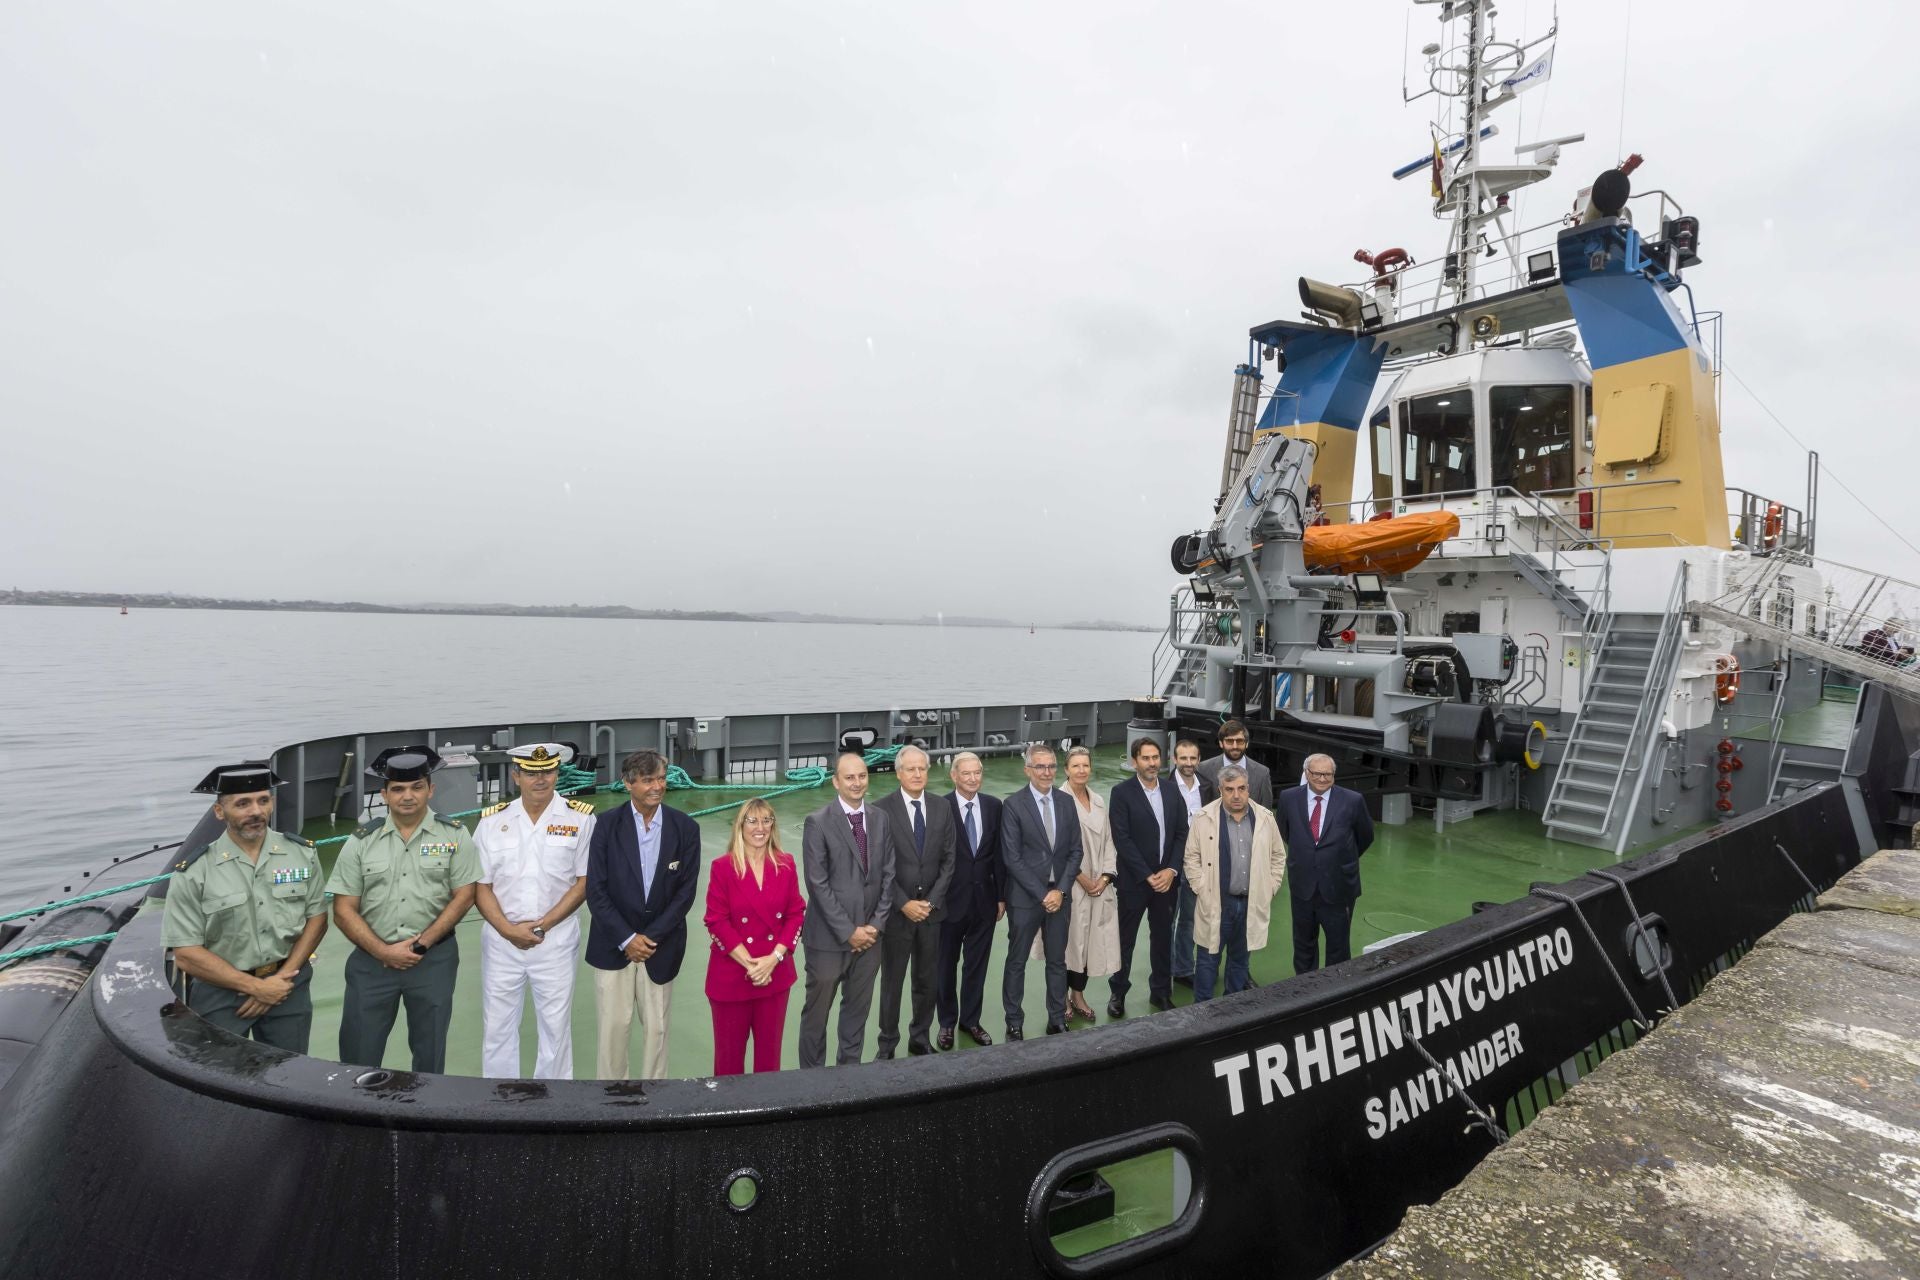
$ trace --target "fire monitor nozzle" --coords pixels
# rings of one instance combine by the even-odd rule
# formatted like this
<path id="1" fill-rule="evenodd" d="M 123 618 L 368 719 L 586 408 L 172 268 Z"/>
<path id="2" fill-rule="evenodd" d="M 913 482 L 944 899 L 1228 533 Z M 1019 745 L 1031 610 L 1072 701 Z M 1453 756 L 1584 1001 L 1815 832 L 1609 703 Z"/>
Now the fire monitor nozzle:
<path id="1" fill-rule="evenodd" d="M 1298 280 L 1301 301 L 1312 311 L 1346 328 L 1359 328 L 1363 298 L 1359 293 L 1351 289 L 1302 277 Z"/>

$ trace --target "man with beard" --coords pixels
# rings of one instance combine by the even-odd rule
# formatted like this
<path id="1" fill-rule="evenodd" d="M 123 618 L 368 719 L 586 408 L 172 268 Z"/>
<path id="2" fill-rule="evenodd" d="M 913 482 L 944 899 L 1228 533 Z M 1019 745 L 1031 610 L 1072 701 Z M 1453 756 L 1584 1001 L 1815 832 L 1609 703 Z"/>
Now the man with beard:
<path id="1" fill-rule="evenodd" d="M 194 791 L 214 796 L 213 809 L 227 827 L 213 842 L 184 856 L 175 866 L 165 902 L 162 943 L 173 951 L 174 966 L 191 980 L 187 1005 L 211 1024 L 234 1034 L 298 1053 L 307 1053 L 312 1015 L 309 960 L 328 926 L 321 865 L 311 842 L 270 830 L 277 777 L 264 762 L 254 761 L 212 770 Z"/>

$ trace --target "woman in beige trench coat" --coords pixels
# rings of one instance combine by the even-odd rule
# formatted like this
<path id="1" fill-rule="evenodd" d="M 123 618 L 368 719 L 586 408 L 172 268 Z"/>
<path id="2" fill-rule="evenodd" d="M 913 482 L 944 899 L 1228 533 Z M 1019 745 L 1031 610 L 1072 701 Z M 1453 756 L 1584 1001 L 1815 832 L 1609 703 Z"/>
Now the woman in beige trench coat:
<path id="1" fill-rule="evenodd" d="M 1083 857 L 1072 893 L 1070 928 L 1065 960 L 1068 971 L 1068 1016 L 1094 1021 L 1094 1014 L 1083 994 L 1089 979 L 1118 972 L 1120 955 L 1118 891 L 1112 886 L 1117 878 L 1117 857 L 1110 839 L 1105 803 L 1089 784 L 1092 769 L 1091 754 L 1086 747 L 1073 747 L 1066 756 L 1067 792 L 1075 803 L 1081 827 Z"/>

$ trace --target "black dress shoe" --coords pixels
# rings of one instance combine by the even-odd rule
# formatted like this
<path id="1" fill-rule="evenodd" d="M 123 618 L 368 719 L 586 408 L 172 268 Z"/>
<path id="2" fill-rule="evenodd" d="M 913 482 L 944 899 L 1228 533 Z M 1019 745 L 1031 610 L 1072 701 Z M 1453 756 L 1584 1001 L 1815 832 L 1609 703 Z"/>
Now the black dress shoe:
<path id="1" fill-rule="evenodd" d="M 978 1045 L 984 1047 L 990 1046 L 994 1043 L 993 1039 L 983 1026 L 977 1025 L 963 1027 L 962 1030 Z M 1019 1039 L 1020 1035 L 1009 1033 L 1009 1039 Z"/>
<path id="2" fill-rule="evenodd" d="M 954 1048 L 954 1031 L 952 1027 L 941 1028 L 937 1035 L 936 1044 L 941 1051 L 947 1051 Z"/>
<path id="3" fill-rule="evenodd" d="M 1010 1041 L 1020 1041 L 1024 1038 L 1022 1029 L 1015 1027 L 1011 1027 L 1007 1029 L 1006 1038 Z"/>
<path id="4" fill-rule="evenodd" d="M 1159 1012 L 1171 1011 L 1174 1007 L 1170 998 L 1165 996 L 1152 996 L 1149 1001 L 1150 1008 Z"/>
<path id="5" fill-rule="evenodd" d="M 879 1049 L 875 1055 L 875 1061 L 893 1059 L 895 1055 L 893 1049 Z"/>
<path id="6" fill-rule="evenodd" d="M 1063 1033 L 1067 1031 L 1068 1027 L 1062 1024 L 1050 1022 L 1047 1027 L 1046 1034 L 1051 1035 Z"/>
<path id="7" fill-rule="evenodd" d="M 1192 975 L 1174 975 L 1172 981 L 1177 984 L 1192 989 L 1194 985 Z"/>
<path id="8" fill-rule="evenodd" d="M 933 1054 L 934 1050 L 930 1044 L 923 1042 L 914 1042 L 910 1041 L 908 1047 L 909 1056 L 928 1056 Z"/>
<path id="9" fill-rule="evenodd" d="M 1125 1017 L 1125 1010 L 1123 998 L 1112 998 L 1107 1007 L 1107 1015 L 1113 1019 L 1120 1019 Z"/>

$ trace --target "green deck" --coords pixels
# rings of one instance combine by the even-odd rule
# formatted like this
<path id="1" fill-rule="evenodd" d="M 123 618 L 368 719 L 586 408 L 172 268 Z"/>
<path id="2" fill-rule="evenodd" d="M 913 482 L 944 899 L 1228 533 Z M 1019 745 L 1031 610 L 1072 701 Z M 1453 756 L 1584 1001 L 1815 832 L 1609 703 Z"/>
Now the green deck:
<path id="1" fill-rule="evenodd" d="M 1436 834 L 1428 817 L 1399 827 L 1381 826 L 1363 864 L 1365 892 L 1354 921 L 1354 948 L 1394 935 L 1438 926 L 1469 915 L 1476 900 L 1503 902 L 1525 895 L 1533 882 L 1560 882 L 1614 861 L 1607 851 L 1547 839 L 1535 813 L 1509 812 L 1476 816 Z M 1160 1152 L 1110 1172 L 1117 1191 L 1116 1217 L 1060 1239 L 1062 1250 L 1078 1254 L 1153 1228 L 1167 1219 L 1170 1153 Z M 711 1021 L 702 986 L 709 949 L 699 920 L 706 890 L 703 874 L 687 960 L 673 991 L 670 1060 L 674 1075 L 699 1076 L 712 1071 Z M 476 911 L 460 926 L 461 964 L 447 1062 L 453 1074 L 478 1074 L 480 1051 L 480 919 Z M 315 958 L 313 1052 L 328 1057 L 336 1050 L 346 943 L 331 932 Z M 1291 975 L 1291 922 L 1284 897 L 1273 914 L 1269 945 L 1251 959 L 1254 976 L 1262 984 L 1279 982 Z M 583 963 L 575 989 L 574 1054 L 576 1074 L 591 1075 L 595 1053 L 595 1016 L 591 978 Z M 832 795 L 824 787 L 775 799 L 783 847 L 797 854 L 803 818 Z M 1004 1031 L 999 994 L 1004 934 L 1000 935 L 988 976 L 985 1023 L 996 1037 Z M 985 789 L 1004 796 L 1025 783 L 1017 759 L 989 761 Z M 1129 773 L 1118 749 L 1099 752 L 1093 782 L 1103 794 Z M 731 812 L 701 818 L 707 864 L 723 852 Z M 1026 1003 L 1028 1027 L 1044 1026 L 1043 967 L 1030 965 Z M 1143 937 L 1135 955 L 1132 1016 L 1150 1016 L 1146 1007 L 1147 948 Z M 389 1043 L 385 1066 L 404 1069 L 408 1065 L 403 1013 Z M 783 1062 L 793 1065 L 801 991 L 797 985 L 790 1005 Z M 668 804 L 693 810 L 734 796 L 670 792 Z M 522 1023 L 522 1070 L 532 1071 L 536 1025 L 529 1009 Z M 345 833 L 348 826 L 311 823 L 304 834 L 316 840 Z M 1105 1023 L 1106 982 L 1094 980 L 1088 996 Z M 878 798 L 895 787 L 891 775 L 880 774 L 871 797 Z M 623 794 L 595 797 L 602 808 L 624 803 Z M 1189 1002 L 1191 991 L 1175 986 L 1176 1003 Z M 323 849 L 329 866 L 337 844 Z M 977 1053 L 963 1035 L 959 1046 Z"/>
<path id="2" fill-rule="evenodd" d="M 1532 882 L 1565 880 L 1613 860 L 1607 851 L 1547 840 L 1534 813 L 1483 814 L 1436 835 L 1426 818 L 1400 827 L 1378 826 L 1376 842 L 1363 861 L 1365 891 L 1354 921 L 1354 948 L 1393 935 L 1437 926 L 1468 915 L 1475 900 L 1504 901 L 1524 895 Z M 699 922 L 706 887 L 703 874 L 686 966 L 674 987 L 670 1058 L 675 1075 L 698 1076 L 712 1071 L 711 1023 L 703 989 L 707 936 Z M 478 1074 L 480 1046 L 480 919 L 476 911 L 458 929 L 462 950 L 457 1013 L 449 1036 L 448 1067 L 452 1073 Z M 315 958 L 313 1051 L 324 1055 L 337 1044 L 345 941 L 331 932 Z M 1253 974 L 1260 983 L 1280 981 L 1291 974 L 1291 922 L 1283 900 L 1274 914 L 1268 947 L 1253 956 Z M 575 993 L 575 1072 L 590 1072 L 594 1058 L 594 1016 L 591 978 L 583 962 Z M 831 798 L 829 787 L 775 798 L 784 849 L 798 854 L 803 817 Z M 1005 796 L 1025 783 L 1017 760 L 988 762 L 986 790 Z M 1093 783 L 1103 794 L 1127 775 L 1124 755 L 1115 749 L 1098 755 Z M 701 818 L 707 863 L 721 854 L 730 828 L 731 812 Z M 1000 946 L 989 972 L 986 1026 L 997 1036 L 1004 1030 L 999 1007 Z M 1039 966 L 1029 966 L 1028 1024 L 1043 1023 L 1043 976 Z M 675 791 L 667 803 L 688 810 L 734 798 L 733 794 Z M 1146 947 L 1136 950 L 1133 1004 L 1145 1014 Z M 403 1014 L 390 1043 L 386 1066 L 404 1068 L 407 1064 Z M 535 1041 L 531 1013 L 523 1021 L 523 1069 L 532 1070 Z M 350 827 L 322 822 L 310 823 L 305 834 L 314 840 L 345 833 Z M 796 987 L 784 1062 L 793 1063 L 799 998 Z M 878 799 L 895 787 L 890 774 L 876 774 L 872 798 Z M 1105 981 L 1095 980 L 1088 996 L 1104 1017 Z M 620 793 L 593 797 L 602 808 L 625 803 Z M 322 849 L 329 867 L 338 845 Z M 1186 988 L 1176 988 L 1177 1003 L 1191 998 Z"/>

